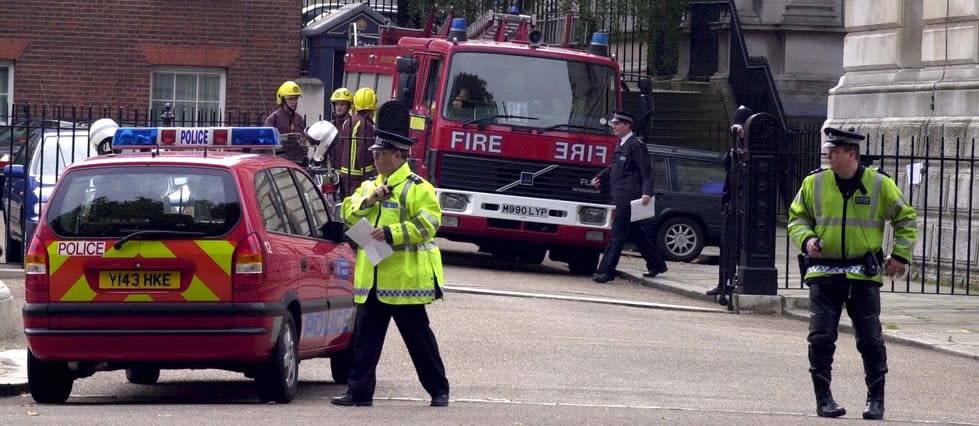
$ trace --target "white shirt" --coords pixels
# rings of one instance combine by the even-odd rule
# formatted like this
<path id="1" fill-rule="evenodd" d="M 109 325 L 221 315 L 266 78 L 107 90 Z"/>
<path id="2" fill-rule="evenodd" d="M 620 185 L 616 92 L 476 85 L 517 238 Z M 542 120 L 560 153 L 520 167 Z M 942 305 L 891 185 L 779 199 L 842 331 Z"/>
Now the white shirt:
<path id="1" fill-rule="evenodd" d="M 622 146 L 632 135 L 633 137 L 633 132 L 630 132 L 622 137 L 620 140 L 619 146 Z"/>

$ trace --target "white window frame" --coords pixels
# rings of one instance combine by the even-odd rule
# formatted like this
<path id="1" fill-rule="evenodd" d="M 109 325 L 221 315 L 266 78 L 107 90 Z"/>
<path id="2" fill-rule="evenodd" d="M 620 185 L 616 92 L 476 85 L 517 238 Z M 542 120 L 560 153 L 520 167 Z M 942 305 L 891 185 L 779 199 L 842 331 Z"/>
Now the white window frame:
<path id="1" fill-rule="evenodd" d="M 227 76 L 227 68 L 213 67 L 170 66 L 161 66 L 151 68 L 150 97 L 149 108 L 152 109 L 155 101 L 161 101 L 168 102 L 174 105 L 177 100 L 172 98 L 170 99 L 160 99 L 154 98 L 154 87 L 158 73 L 194 74 L 198 76 L 204 74 L 219 75 L 219 93 L 218 110 L 223 114 L 217 117 L 218 120 L 224 120 L 223 115 L 225 111 Z M 200 102 L 199 95 L 200 87 L 195 95 L 197 97 L 193 100 L 196 104 Z M 158 117 L 163 111 L 153 111 L 155 116 Z M 196 120 L 196 112 L 191 121 Z M 180 120 L 179 115 L 175 119 Z M 181 101 L 191 101 L 186 99 Z"/>
<path id="2" fill-rule="evenodd" d="M 13 62 L 0 60 L 0 68 L 6 68 L 8 71 L 7 92 L 5 93 L 6 97 L 6 106 L 7 114 L 0 114 L 0 124 L 7 125 L 11 123 L 11 117 L 13 113 L 14 73 L 14 66 Z"/>

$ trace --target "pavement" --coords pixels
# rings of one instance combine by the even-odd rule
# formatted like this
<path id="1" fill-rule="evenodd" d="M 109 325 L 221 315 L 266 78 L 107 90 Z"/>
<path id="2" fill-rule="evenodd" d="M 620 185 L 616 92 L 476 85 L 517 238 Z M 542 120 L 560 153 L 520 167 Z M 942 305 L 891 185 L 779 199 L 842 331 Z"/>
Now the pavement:
<path id="1" fill-rule="evenodd" d="M 881 320 L 887 343 L 921 347 L 979 361 L 979 294 L 967 295 L 934 294 L 922 288 L 919 292 L 881 291 Z M 646 268 L 641 258 L 634 252 L 626 251 L 619 264 L 619 280 L 603 285 L 617 285 L 623 280 L 680 294 L 699 300 L 717 300 L 705 293 L 717 284 L 716 248 L 708 248 L 703 256 L 690 263 L 669 262 L 669 271 L 651 279 L 641 277 Z M 763 296 L 736 294 L 728 308 L 740 314 L 759 314 L 780 315 L 808 322 L 808 290 L 798 285 L 798 268 L 786 259 L 795 259 L 794 251 L 789 248 L 789 257 L 785 256 L 784 228 L 778 235 L 776 265 L 779 281 L 777 295 Z M 26 349 L 0 350 L 0 396 L 17 395 L 28 391 L 26 369 Z M 21 314 L 13 311 L 7 287 L 0 280 L 0 333 L 4 332 L 2 324 L 10 324 L 8 317 Z M 581 296 L 582 301 L 640 306 L 652 309 L 683 309 L 678 307 Z M 0 279 L 23 278 L 23 269 L 0 268 Z M 852 333 L 851 323 L 847 315 L 841 317 L 841 332 Z M 446 291 L 472 292 L 464 288 L 453 289 L 450 285 Z M 782 288 L 787 275 L 792 288 Z M 891 282 L 885 281 L 885 289 L 890 288 Z M 0 342 L 9 336 L 0 334 Z"/>

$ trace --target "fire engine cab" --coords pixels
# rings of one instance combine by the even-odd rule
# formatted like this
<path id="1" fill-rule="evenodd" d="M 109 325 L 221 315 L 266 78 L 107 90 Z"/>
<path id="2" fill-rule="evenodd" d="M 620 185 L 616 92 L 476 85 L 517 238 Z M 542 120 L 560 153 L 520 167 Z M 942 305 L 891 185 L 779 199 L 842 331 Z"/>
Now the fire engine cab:
<path id="1" fill-rule="evenodd" d="M 344 60 L 346 87 L 374 87 L 380 96 L 389 96 L 410 106 L 412 136 L 419 141 L 410 151 L 412 169 L 435 184 L 444 214 L 439 236 L 477 244 L 480 250 L 504 259 L 540 264 L 548 251 L 552 260 L 567 262 L 572 273 L 592 274 L 610 233 L 611 211 L 607 189 L 598 190 L 589 181 L 611 161 L 617 142 L 606 120 L 621 104 L 621 73 L 617 63 L 608 56 L 608 36 L 597 32 L 592 38 L 589 51 L 543 45 L 540 31 L 530 30 L 526 22 L 509 32 L 501 24 L 494 40 L 468 39 L 466 21 L 454 18 L 445 33 L 431 34 L 431 24 L 424 30 L 383 27 L 380 45 L 348 48 Z"/>

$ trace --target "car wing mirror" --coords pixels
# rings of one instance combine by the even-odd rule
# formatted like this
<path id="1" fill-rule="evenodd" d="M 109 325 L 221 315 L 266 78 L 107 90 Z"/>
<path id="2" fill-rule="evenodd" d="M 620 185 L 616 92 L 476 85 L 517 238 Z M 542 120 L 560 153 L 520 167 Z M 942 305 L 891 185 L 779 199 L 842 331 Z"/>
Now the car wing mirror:
<path id="1" fill-rule="evenodd" d="M 339 243 L 344 241 L 345 224 L 341 222 L 328 221 L 319 228 L 320 236 L 323 239 Z"/>

